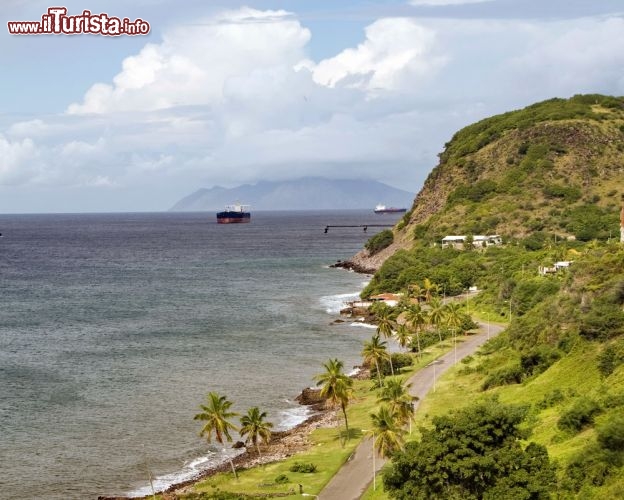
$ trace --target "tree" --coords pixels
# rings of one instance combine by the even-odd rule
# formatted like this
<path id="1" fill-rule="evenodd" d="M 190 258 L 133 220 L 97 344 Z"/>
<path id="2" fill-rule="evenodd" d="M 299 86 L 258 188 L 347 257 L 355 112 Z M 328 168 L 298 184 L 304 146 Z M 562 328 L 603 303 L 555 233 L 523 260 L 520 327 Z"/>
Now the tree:
<path id="1" fill-rule="evenodd" d="M 325 372 L 316 376 L 317 386 L 321 386 L 320 396 L 327 399 L 332 405 L 340 404 L 344 416 L 347 439 L 349 438 L 349 430 L 346 409 L 352 396 L 353 379 L 343 373 L 343 362 L 336 359 L 331 359 L 323 365 Z"/>
<path id="2" fill-rule="evenodd" d="M 364 359 L 364 364 L 370 364 L 371 362 L 375 365 L 379 381 L 379 386 L 382 386 L 380 365 L 379 365 L 380 361 L 390 359 L 390 356 L 387 350 L 385 341 L 381 341 L 379 335 L 374 335 L 369 342 L 364 342 L 364 346 L 361 354 Z"/>
<path id="3" fill-rule="evenodd" d="M 248 436 L 246 441 L 248 445 L 250 441 L 256 448 L 259 456 L 261 454 L 259 444 L 260 440 L 261 441 L 268 445 L 271 437 L 271 429 L 274 425 L 270 422 L 265 421 L 267 414 L 266 412 L 260 412 L 259 407 L 253 407 L 248 410 L 247 415 L 242 416 L 240 420 L 241 425 L 240 432 L 241 437 Z"/>
<path id="4" fill-rule="evenodd" d="M 462 326 L 464 319 L 464 315 L 461 309 L 461 305 L 457 302 L 450 302 L 444 305 L 444 322 L 450 327 L 454 329 L 459 328 Z"/>
<path id="5" fill-rule="evenodd" d="M 395 324 L 392 318 L 392 314 L 390 308 L 386 306 L 387 307 L 379 308 L 379 309 L 376 315 L 377 327 L 377 333 L 384 336 L 386 338 L 392 337 Z"/>
<path id="6" fill-rule="evenodd" d="M 406 314 L 406 318 L 413 328 L 417 338 L 418 353 L 419 357 L 421 356 L 420 333 L 426 323 L 427 319 L 427 315 L 425 311 L 420 304 L 413 304 Z"/>
<path id="7" fill-rule="evenodd" d="M 429 278 L 425 278 L 423 282 L 422 292 L 422 296 L 426 303 L 430 303 L 433 298 L 435 294 L 439 293 L 439 286 L 432 282 Z"/>
<path id="8" fill-rule="evenodd" d="M 372 430 L 371 433 L 374 437 L 374 448 L 381 457 L 388 458 L 398 451 L 403 449 L 404 444 L 403 437 L 404 432 L 400 425 L 400 420 L 397 414 L 391 410 L 389 406 L 385 405 L 381 405 L 376 413 L 371 413 Z"/>
<path id="9" fill-rule="evenodd" d="M 456 344 L 457 342 L 456 337 L 457 333 L 457 329 L 461 327 L 464 319 L 464 315 L 461 311 L 461 305 L 457 302 L 448 302 L 444 307 L 444 311 L 445 321 L 448 326 L 452 328 L 453 334 L 453 339 L 455 347 L 455 353 L 456 351 Z"/>
<path id="10" fill-rule="evenodd" d="M 422 437 L 420 442 L 409 442 L 404 451 L 398 452 L 393 456 L 392 464 L 384 475 L 384 485 L 391 498 L 403 500 L 448 499 L 489 499 L 508 498 L 534 500 L 550 498 L 549 494 L 555 483 L 554 467 L 550 464 L 547 452 L 543 446 L 532 443 L 523 449 L 520 444 L 523 434 L 518 428 L 526 413 L 526 408 L 502 405 L 495 400 L 490 400 L 449 415 L 433 418 L 433 429 L 421 429 Z"/>
<path id="11" fill-rule="evenodd" d="M 233 403 L 225 398 L 227 397 L 216 392 L 210 392 L 207 396 L 208 405 L 200 405 L 202 412 L 195 415 L 193 419 L 207 422 L 200 431 L 200 436 L 206 436 L 208 443 L 211 443 L 212 435 L 214 433 L 218 443 L 223 444 L 225 436 L 228 442 L 233 441 L 229 430 L 237 430 L 236 426 L 227 420 L 239 415 L 237 413 L 229 411 Z"/>
<path id="12" fill-rule="evenodd" d="M 403 380 L 394 378 L 388 381 L 385 387 L 382 388 L 380 395 L 378 399 L 380 402 L 387 403 L 391 411 L 396 414 L 401 424 L 410 423 L 410 434 L 411 432 L 411 421 L 414 414 L 414 410 L 413 401 L 419 398 L 410 395 L 408 391 L 411 385 Z"/>
<path id="13" fill-rule="evenodd" d="M 440 328 L 444 320 L 444 305 L 439 297 L 433 297 L 429 304 L 428 324 L 435 328 L 438 332 L 440 342 L 443 340 L 441 335 Z"/>
<path id="14" fill-rule="evenodd" d="M 405 324 L 398 324 L 396 332 L 397 341 L 401 347 L 405 349 L 410 342 L 412 337 L 411 333 Z"/>

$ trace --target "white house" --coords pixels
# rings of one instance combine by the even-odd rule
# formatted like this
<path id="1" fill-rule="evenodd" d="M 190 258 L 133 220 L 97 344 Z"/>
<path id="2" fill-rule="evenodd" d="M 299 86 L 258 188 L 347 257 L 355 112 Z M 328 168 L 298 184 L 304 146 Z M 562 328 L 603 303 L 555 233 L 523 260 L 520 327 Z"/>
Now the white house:
<path id="1" fill-rule="evenodd" d="M 475 235 L 472 237 L 473 241 L 473 246 L 476 248 L 482 248 L 502 244 L 502 239 L 500 235 Z M 445 248 L 451 246 L 455 248 L 463 248 L 467 235 L 450 235 L 444 237 L 442 240 L 442 247 Z"/>
<path id="2" fill-rule="evenodd" d="M 541 266 L 537 269 L 540 275 L 554 274 L 563 269 L 568 269 L 573 261 L 559 261 L 554 263 L 553 267 Z"/>

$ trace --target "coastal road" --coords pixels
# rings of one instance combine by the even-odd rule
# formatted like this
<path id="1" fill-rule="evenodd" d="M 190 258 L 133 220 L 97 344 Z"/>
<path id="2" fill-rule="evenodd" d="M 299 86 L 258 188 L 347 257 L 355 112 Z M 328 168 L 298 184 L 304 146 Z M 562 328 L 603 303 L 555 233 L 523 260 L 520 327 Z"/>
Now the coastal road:
<path id="1" fill-rule="evenodd" d="M 373 481 L 373 457 L 372 438 L 366 438 L 356 449 L 349 459 L 321 492 L 318 497 L 321 500 L 358 500 Z M 422 400 L 433 387 L 435 380 L 456 363 L 465 357 L 472 354 L 491 337 L 495 336 L 503 330 L 504 326 L 489 323 L 489 333 L 487 323 L 480 323 L 479 333 L 466 337 L 460 337 L 455 349 L 453 349 L 413 375 L 409 380 L 411 384 L 410 393 Z M 379 471 L 386 461 L 375 456 L 375 473 Z M 377 487 L 381 487 L 380 478 L 377 478 Z M 420 402 L 416 400 L 415 409 L 417 410 Z"/>

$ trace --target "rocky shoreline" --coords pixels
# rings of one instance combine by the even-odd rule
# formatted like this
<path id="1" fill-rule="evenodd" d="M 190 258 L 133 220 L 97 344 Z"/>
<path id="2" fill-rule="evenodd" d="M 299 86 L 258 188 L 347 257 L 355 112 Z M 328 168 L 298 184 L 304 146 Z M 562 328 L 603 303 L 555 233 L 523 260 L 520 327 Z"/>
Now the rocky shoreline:
<path id="1" fill-rule="evenodd" d="M 319 428 L 326 428 L 337 427 L 340 423 L 339 408 L 327 408 L 324 399 L 319 396 L 320 389 L 305 388 L 296 399 L 299 404 L 309 406 L 315 412 L 303 422 L 290 429 L 272 433 L 270 443 L 262 448 L 262 455 L 258 456 L 255 447 L 247 447 L 243 453 L 233 458 L 232 462 L 237 470 L 248 469 L 257 466 L 282 460 L 307 449 L 311 446 L 309 439 L 310 433 Z M 157 492 L 165 500 L 178 500 L 182 494 L 189 493 L 196 483 L 221 472 L 227 472 L 231 470 L 230 460 L 206 469 L 193 478 L 173 485 L 163 491 Z M 129 497 L 121 496 L 98 496 L 98 500 L 128 500 Z M 353 378 L 367 377 L 367 371 L 359 371 Z M 152 494 L 144 496 L 131 498 L 146 499 L 152 499 Z M 241 442 L 241 447 L 246 447 Z M 236 443 L 233 447 L 237 447 Z"/>

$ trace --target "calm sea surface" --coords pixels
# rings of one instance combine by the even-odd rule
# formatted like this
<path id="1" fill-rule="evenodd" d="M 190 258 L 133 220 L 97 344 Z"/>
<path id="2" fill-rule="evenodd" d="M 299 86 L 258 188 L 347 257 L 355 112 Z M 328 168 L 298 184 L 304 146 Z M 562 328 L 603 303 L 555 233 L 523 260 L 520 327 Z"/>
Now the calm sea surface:
<path id="1" fill-rule="evenodd" d="M 250 224 L 218 225 L 210 214 L 0 215 L 0 411 L 0 497 L 9 499 L 48 498 L 94 498 L 103 494 L 148 494 L 148 469 L 159 488 L 190 476 L 224 456 L 221 450 L 209 448 L 197 435 L 201 425 L 192 419 L 209 390 L 226 394 L 240 414 L 257 404 L 280 429 L 304 420 L 307 411 L 293 401 L 330 356 L 342 358 L 348 368 L 358 363 L 362 340 L 370 337 L 371 331 L 349 325 L 330 325 L 343 302 L 360 291 L 367 277 L 326 267 L 355 253 L 375 230 L 333 229 L 324 234 L 326 224 L 390 223 L 397 220 L 363 211 L 337 212 L 256 212 Z"/>

